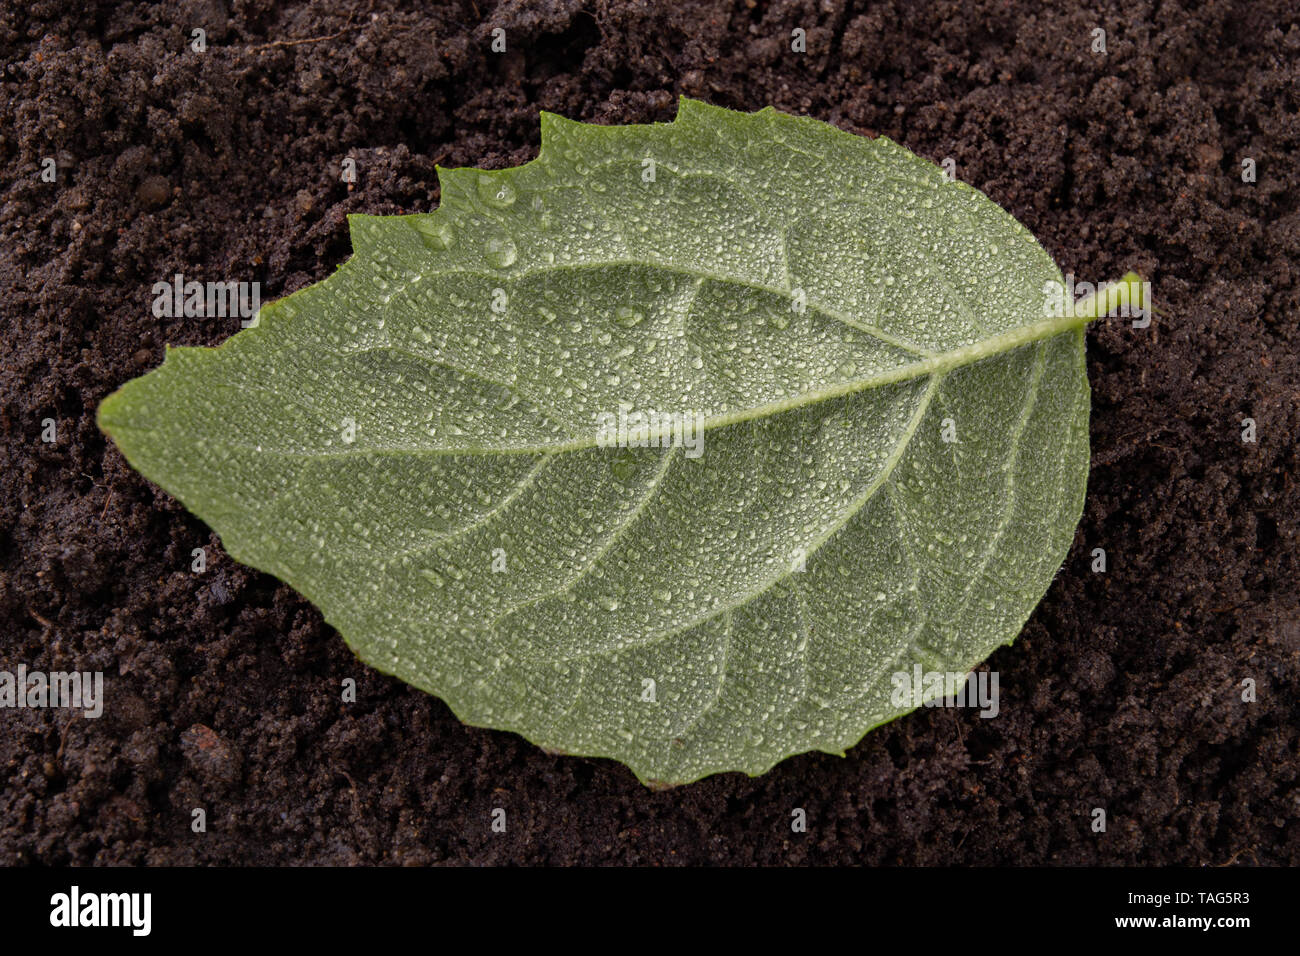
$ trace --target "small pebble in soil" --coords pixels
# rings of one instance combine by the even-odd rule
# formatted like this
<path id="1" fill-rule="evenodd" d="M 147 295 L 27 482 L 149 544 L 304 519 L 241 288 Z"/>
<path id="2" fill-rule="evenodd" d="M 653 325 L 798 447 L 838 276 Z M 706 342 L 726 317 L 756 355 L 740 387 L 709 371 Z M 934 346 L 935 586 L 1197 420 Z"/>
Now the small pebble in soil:
<path id="1" fill-rule="evenodd" d="M 1197 160 L 1202 167 L 1212 167 L 1218 164 L 1222 159 L 1224 154 L 1222 148 L 1216 144 L 1208 143 L 1200 143 L 1193 149 Z"/>
<path id="2" fill-rule="evenodd" d="M 160 207 L 169 201 L 171 194 L 170 182 L 162 175 L 150 175 L 141 182 L 136 191 L 136 198 L 143 207 L 151 209 Z"/>
<path id="3" fill-rule="evenodd" d="M 231 745 L 211 728 L 202 724 L 194 724 L 181 734 L 181 748 L 190 766 L 202 780 L 209 783 L 232 784 L 239 778 L 241 758 Z"/>
<path id="4" fill-rule="evenodd" d="M 221 605 L 227 604 L 231 600 L 229 591 L 223 583 L 219 581 L 213 581 L 209 588 L 212 599 L 216 604 Z"/>

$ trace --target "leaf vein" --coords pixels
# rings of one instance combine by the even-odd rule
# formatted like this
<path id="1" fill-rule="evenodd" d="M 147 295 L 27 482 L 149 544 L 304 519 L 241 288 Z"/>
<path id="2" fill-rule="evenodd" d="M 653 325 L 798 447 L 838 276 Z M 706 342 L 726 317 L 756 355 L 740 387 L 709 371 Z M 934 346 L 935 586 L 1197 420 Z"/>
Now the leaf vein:
<path id="1" fill-rule="evenodd" d="M 668 451 L 640 503 L 628 513 L 587 564 L 576 576 L 557 587 L 520 603 L 499 613 L 488 626 L 488 630 L 495 630 L 501 620 L 518 612 L 571 589 L 579 583 L 642 515 L 659 490 L 670 467 L 677 459 L 680 446 L 674 445 Z M 561 657 L 552 660 L 568 660 Z"/>
<path id="2" fill-rule="evenodd" d="M 936 375 L 930 382 L 918 403 L 917 409 L 880 473 L 850 506 L 842 518 L 834 523 L 805 549 L 805 562 L 851 520 L 889 479 L 929 408 L 942 376 Z M 646 635 L 643 639 L 623 644 L 611 649 L 586 651 L 550 659 L 567 661 L 597 656 L 604 656 L 634 648 L 642 647 L 668 639 L 702 624 L 722 613 L 742 607 L 763 595 L 798 571 L 789 568 L 770 576 L 738 600 L 722 603 L 711 610 L 697 615 L 679 626 Z"/>

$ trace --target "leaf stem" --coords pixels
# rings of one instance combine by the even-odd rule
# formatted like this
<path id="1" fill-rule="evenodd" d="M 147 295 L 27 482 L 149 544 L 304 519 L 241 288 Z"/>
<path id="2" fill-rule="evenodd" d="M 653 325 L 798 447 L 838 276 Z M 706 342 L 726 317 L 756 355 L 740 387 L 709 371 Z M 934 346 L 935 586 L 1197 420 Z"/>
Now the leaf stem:
<path id="1" fill-rule="evenodd" d="M 1135 272 L 1130 271 L 1116 282 L 1103 285 L 1093 293 L 1073 306 L 1074 317 L 1090 322 L 1111 314 L 1123 307 L 1127 307 L 1125 314 L 1148 313 L 1151 309 L 1146 282 Z"/>

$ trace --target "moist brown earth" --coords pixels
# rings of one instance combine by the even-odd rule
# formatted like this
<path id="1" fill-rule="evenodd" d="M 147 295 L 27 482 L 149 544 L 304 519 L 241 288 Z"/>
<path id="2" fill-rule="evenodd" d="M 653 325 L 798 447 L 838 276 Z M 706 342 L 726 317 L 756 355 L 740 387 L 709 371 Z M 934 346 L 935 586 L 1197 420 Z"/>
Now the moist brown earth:
<path id="1" fill-rule="evenodd" d="M 6 863 L 1293 864 L 1300 862 L 1300 618 L 1297 597 L 1298 283 L 1299 222 L 1294 158 L 1300 150 L 1300 32 L 1291 2 L 1127 3 L 956 2 L 637 2 L 275 3 L 265 0 L 69 4 L 32 0 L 0 13 L 3 103 L 0 298 L 0 669 L 104 670 L 108 705 L 98 721 L 51 709 L 0 711 L 0 860 Z M 1093 460 L 1086 511 L 1067 562 L 1017 642 L 989 660 L 1001 676 L 1001 715 L 984 721 L 972 710 L 921 710 L 871 734 L 846 756 L 796 756 L 757 780 L 730 773 L 667 792 L 648 792 L 618 763 L 549 755 L 512 734 L 463 727 L 440 701 L 363 667 L 309 604 L 277 580 L 231 562 L 207 527 L 130 469 L 94 426 L 94 409 L 111 390 L 160 362 L 164 344 L 215 345 L 238 329 L 238 319 L 155 319 L 150 288 L 169 277 L 260 282 L 266 300 L 326 277 L 350 254 L 345 214 L 427 211 L 439 200 L 435 164 L 505 167 L 537 154 L 539 108 L 597 123 L 670 121 L 681 93 L 745 111 L 772 105 L 866 135 L 886 134 L 981 189 L 1031 229 L 1065 271 L 1095 282 L 1134 268 L 1152 280 L 1161 314 L 1146 331 L 1115 320 L 1089 330 Z M 808 833 L 791 833 L 791 809 L 807 811 Z M 491 832 L 492 808 L 507 809 L 508 831 Z M 343 678 L 357 679 L 357 703 L 340 701 Z M 507 53 L 490 51 L 492 28 L 506 29 Z M 209 549 L 206 573 L 189 570 L 196 547 Z M 207 833 L 191 832 L 193 808 L 206 808 Z M 807 53 L 790 52 L 793 29 L 806 30 Z M 45 156 L 56 158 L 57 182 L 39 178 Z M 206 29 L 206 53 L 190 49 L 192 28 Z M 1243 418 L 1255 419 L 1258 442 L 1242 442 Z M 354 187 L 339 175 L 347 157 L 357 161 Z M 1094 27 L 1106 30 L 1106 54 L 1092 51 Z M 1108 553 L 1105 574 L 1090 570 L 1097 547 Z M 1106 832 L 1091 829 L 1095 807 L 1107 810 Z M 45 418 L 56 421 L 56 442 L 40 440 Z M 1242 182 L 1243 160 L 1254 159 L 1257 181 Z"/>

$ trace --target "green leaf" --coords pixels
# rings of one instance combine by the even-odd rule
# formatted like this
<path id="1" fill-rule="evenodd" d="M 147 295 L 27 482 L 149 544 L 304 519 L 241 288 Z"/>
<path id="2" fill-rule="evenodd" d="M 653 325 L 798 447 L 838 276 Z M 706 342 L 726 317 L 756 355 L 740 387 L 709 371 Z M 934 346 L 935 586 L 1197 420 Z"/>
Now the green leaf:
<path id="1" fill-rule="evenodd" d="M 1017 634 L 1065 557 L 1084 502 L 1089 455 L 1083 317 L 1048 317 L 1042 290 L 1062 274 L 1028 232 L 987 198 L 884 137 L 871 140 L 769 109 L 746 115 L 683 99 L 675 123 L 603 128 L 544 114 L 538 159 L 508 171 L 441 170 L 442 204 L 433 214 L 349 218 L 355 253 L 332 277 L 261 309 L 260 323 L 212 349 L 169 349 L 163 365 L 107 398 L 98 419 L 133 466 L 217 530 L 233 558 L 283 579 L 315 603 L 365 662 L 444 699 L 465 723 L 515 731 L 551 750 L 619 759 L 646 782 L 682 783 L 725 770 L 759 774 L 787 756 L 815 749 L 838 754 L 917 703 L 891 700 L 895 673 L 968 671 Z M 695 458 L 672 420 L 653 423 L 654 447 L 601 447 L 599 424 L 625 410 L 702 416 L 703 454 Z"/>

